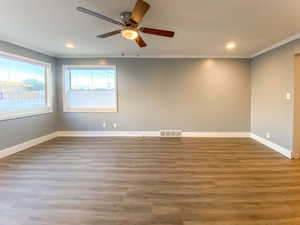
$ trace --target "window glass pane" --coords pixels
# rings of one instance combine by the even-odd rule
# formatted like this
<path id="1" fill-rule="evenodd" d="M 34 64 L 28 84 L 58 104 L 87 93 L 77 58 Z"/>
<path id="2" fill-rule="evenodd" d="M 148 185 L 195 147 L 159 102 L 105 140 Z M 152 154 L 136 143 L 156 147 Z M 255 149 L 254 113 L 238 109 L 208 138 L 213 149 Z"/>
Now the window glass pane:
<path id="1" fill-rule="evenodd" d="M 78 69 L 76 70 L 71 70 L 71 89 L 74 90 L 93 90 L 110 89 L 114 89 L 114 71 L 111 69 Z"/>
<path id="2" fill-rule="evenodd" d="M 116 109 L 116 82 L 115 76 L 116 76 L 114 67 L 105 67 L 103 68 L 68 68 L 66 71 L 66 84 L 65 91 L 66 89 L 65 103 L 68 108 L 87 109 Z"/>
<path id="3" fill-rule="evenodd" d="M 47 106 L 46 85 L 46 70 L 45 66 L 30 63 L 0 56 L 0 112 L 3 113 L 12 112 L 25 111 L 43 108 Z"/>

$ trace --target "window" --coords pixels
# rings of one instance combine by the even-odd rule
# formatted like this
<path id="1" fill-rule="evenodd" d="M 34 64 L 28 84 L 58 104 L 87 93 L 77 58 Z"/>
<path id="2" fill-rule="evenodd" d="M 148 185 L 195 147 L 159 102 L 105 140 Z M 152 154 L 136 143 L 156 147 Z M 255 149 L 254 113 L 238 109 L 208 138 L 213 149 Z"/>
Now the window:
<path id="1" fill-rule="evenodd" d="M 116 66 L 64 66 L 64 112 L 117 112 L 117 83 Z"/>
<path id="2" fill-rule="evenodd" d="M 50 64 L 45 63 L 23 57 L 1 52 L 0 53 L 0 120 L 10 119 L 39 114 L 52 112 L 51 91 L 51 68 Z"/>

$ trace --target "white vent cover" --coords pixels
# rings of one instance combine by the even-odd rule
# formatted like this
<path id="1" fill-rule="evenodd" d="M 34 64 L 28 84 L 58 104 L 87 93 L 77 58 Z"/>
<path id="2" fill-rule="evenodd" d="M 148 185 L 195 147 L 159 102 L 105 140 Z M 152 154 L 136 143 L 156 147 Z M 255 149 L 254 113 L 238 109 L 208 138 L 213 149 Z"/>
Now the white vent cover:
<path id="1" fill-rule="evenodd" d="M 180 130 L 160 130 L 160 137 L 181 137 L 182 135 L 182 131 Z"/>

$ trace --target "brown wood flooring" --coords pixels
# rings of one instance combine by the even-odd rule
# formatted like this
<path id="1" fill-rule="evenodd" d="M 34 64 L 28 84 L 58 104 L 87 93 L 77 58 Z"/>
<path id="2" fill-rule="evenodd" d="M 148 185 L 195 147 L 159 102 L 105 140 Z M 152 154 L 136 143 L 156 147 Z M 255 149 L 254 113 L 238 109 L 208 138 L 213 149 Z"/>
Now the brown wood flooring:
<path id="1" fill-rule="evenodd" d="M 264 146 L 248 138 L 235 139 L 215 138 L 185 138 L 179 139 L 107 137 L 99 138 L 65 138 L 61 137 L 0 160 L 0 225 L 300 225 L 300 160 L 288 160 Z"/>

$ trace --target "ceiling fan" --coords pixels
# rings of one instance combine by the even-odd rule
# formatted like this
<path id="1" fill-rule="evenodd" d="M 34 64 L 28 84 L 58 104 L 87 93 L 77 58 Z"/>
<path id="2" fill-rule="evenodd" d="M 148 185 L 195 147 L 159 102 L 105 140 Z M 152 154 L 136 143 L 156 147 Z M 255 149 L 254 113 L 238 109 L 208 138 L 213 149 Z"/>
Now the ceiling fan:
<path id="1" fill-rule="evenodd" d="M 122 29 L 117 30 L 107 33 L 96 36 L 99 38 L 106 38 L 111 36 L 116 35 L 121 33 L 123 37 L 130 40 L 134 40 L 141 48 L 146 47 L 147 45 L 141 36 L 139 32 L 149 34 L 172 38 L 175 33 L 171 31 L 151 28 L 145 27 L 139 27 L 139 24 L 151 6 L 143 0 L 137 0 L 136 4 L 132 12 L 128 12 L 126 11 L 121 13 L 120 15 L 122 22 L 113 19 L 96 12 L 90 10 L 82 7 L 77 7 L 77 10 L 83 13 L 91 15 L 106 21 L 123 27 Z"/>

